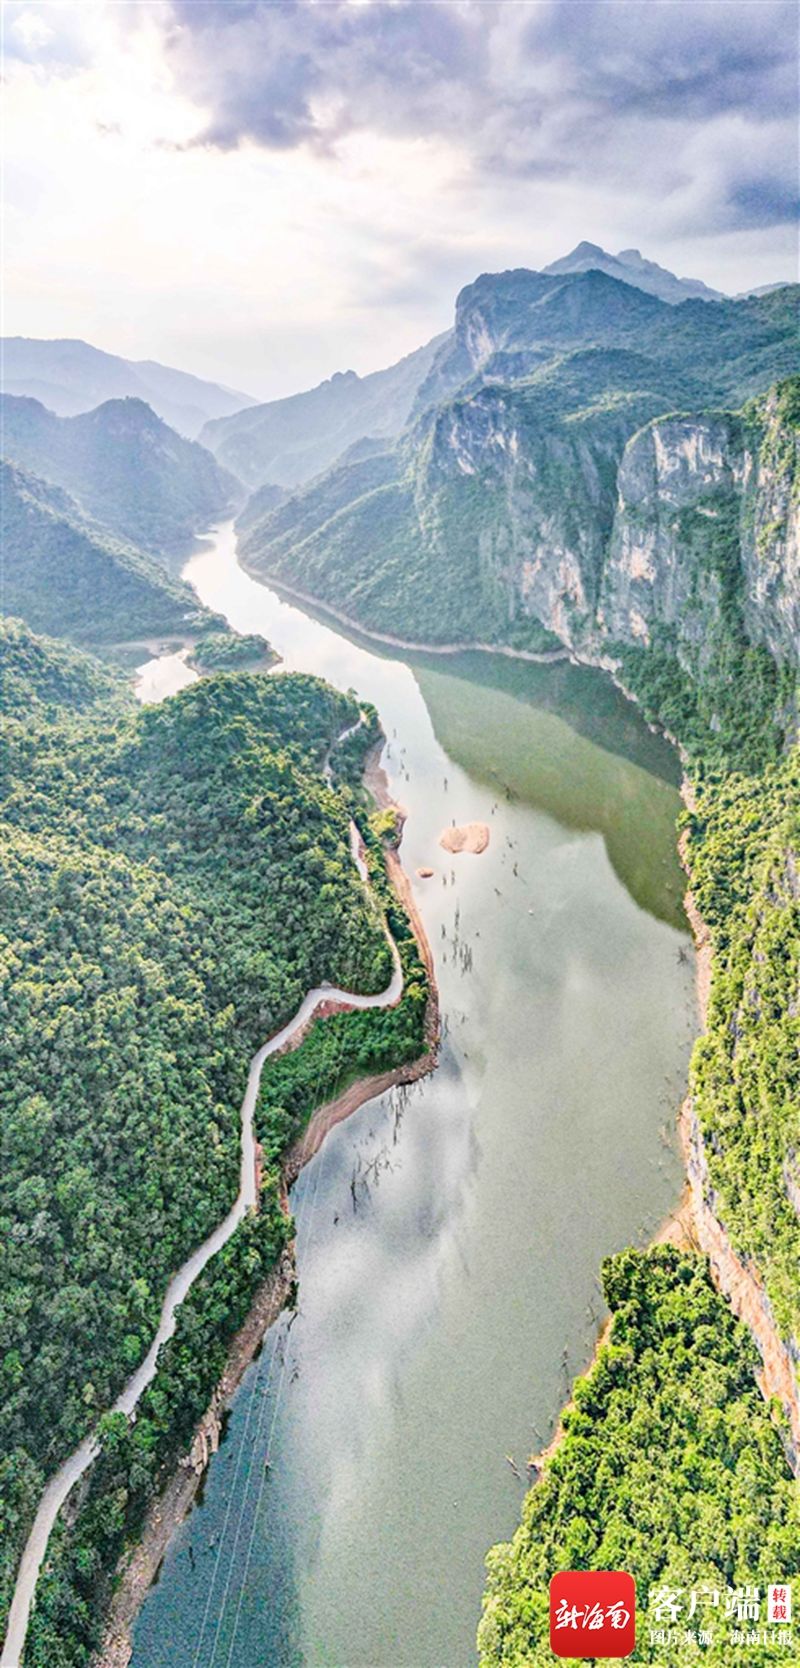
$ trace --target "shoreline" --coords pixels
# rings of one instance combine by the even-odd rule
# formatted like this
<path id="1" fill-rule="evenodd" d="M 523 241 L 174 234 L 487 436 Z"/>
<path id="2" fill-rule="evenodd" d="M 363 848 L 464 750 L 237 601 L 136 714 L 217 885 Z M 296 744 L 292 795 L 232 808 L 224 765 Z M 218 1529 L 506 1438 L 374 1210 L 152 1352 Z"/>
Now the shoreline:
<path id="1" fill-rule="evenodd" d="M 507 645 L 470 641 L 437 645 L 409 640 L 365 626 L 338 608 L 267 574 L 242 560 L 241 551 L 237 549 L 237 558 L 243 570 L 261 584 L 320 613 L 326 614 L 361 638 L 410 652 L 445 656 L 471 652 L 479 652 L 522 660 L 537 664 L 555 664 L 573 659 L 572 651 L 565 647 L 539 652 L 513 648 Z"/>
<path id="2" fill-rule="evenodd" d="M 195 1432 L 190 1451 L 178 1461 L 162 1491 L 150 1504 L 141 1537 L 116 1568 L 117 1583 L 107 1619 L 103 1644 L 91 1660 L 94 1668 L 127 1668 L 133 1651 L 132 1629 L 147 1592 L 157 1578 L 171 1540 L 192 1509 L 210 1458 L 219 1448 L 221 1420 L 265 1336 L 288 1303 L 295 1280 L 292 1246 L 286 1248 L 275 1268 L 259 1290 L 244 1323 L 232 1341 L 223 1373 L 212 1395 L 212 1399 Z"/>
<path id="3" fill-rule="evenodd" d="M 762 1341 L 764 1295 L 757 1276 L 738 1262 L 721 1224 L 714 1218 L 697 1184 L 696 1135 L 691 1126 L 692 1098 L 688 1091 L 675 1116 L 684 1164 L 684 1181 L 679 1200 L 648 1244 L 668 1243 L 708 1256 L 712 1279 L 755 1338 L 765 1365 L 757 1380 L 765 1399 L 780 1392 L 769 1369 Z M 353 618 L 314 597 L 245 565 L 246 571 L 282 595 L 331 618 L 365 640 L 411 652 L 446 656 L 466 652 L 480 652 L 547 665 L 566 661 L 604 671 L 642 717 L 640 703 L 619 677 L 618 662 L 603 655 L 583 655 L 569 648 L 539 654 L 506 646 L 473 642 L 444 645 L 418 643 L 366 628 Z M 303 1136 L 286 1155 L 282 1167 L 287 1192 L 306 1162 L 317 1152 L 329 1130 L 364 1104 L 397 1083 L 415 1081 L 434 1065 L 433 1045 L 416 1063 L 354 1083 L 327 1105 L 316 1109 Z M 206 1465 L 186 1476 L 186 1459 L 160 1499 L 154 1502 L 150 1556 L 143 1568 L 149 1524 L 129 1563 L 132 1606 L 127 1627 L 131 1626 L 173 1533 L 191 1508 Z M 256 1352 L 264 1332 L 285 1306 L 286 1298 L 274 1293 L 274 1313 L 266 1296 L 268 1281 L 232 1346 L 226 1371 L 205 1418 L 209 1419 L 227 1404 L 216 1397 L 225 1391 L 229 1399 Z M 695 976 L 701 1035 L 706 1027 L 712 968 L 712 947 L 708 930 L 688 888 L 683 903 L 696 954 Z M 394 852 L 386 851 L 390 879 L 408 913 L 431 980 L 429 1001 L 439 1017 L 430 951 L 408 877 Z M 387 778 L 380 764 L 383 741 L 366 756 L 363 779 L 379 808 L 395 807 L 402 822 L 406 813 L 389 798 Z M 101 1655 L 93 1659 L 92 1668 L 127 1668 L 133 1646 L 121 1637 L 115 1642 L 108 1637 Z M 532 1485 L 541 1478 L 542 1468 L 563 1439 L 563 1412 L 572 1405 L 571 1397 L 564 1405 L 549 1444 L 528 1461 Z M 663 727 L 643 719 L 652 733 L 664 735 L 675 748 L 684 768 L 680 791 L 685 807 L 692 811 L 694 798 L 682 747 Z M 262 1301 L 268 1317 L 249 1347 L 241 1341 Z M 601 1325 L 586 1372 L 590 1372 L 609 1333 L 610 1315 Z M 161 1501 L 169 1512 L 171 1489 L 180 1497 L 180 1511 L 162 1524 Z M 291 1246 L 285 1256 L 291 1275 L 285 1270 L 281 1284 L 290 1292 L 294 1267 Z M 114 1616 L 129 1585 L 126 1572 L 111 1607 Z M 683 833 L 677 847 L 687 876 L 685 857 L 687 836 Z M 784 1353 L 775 1332 L 767 1341 L 773 1352 Z M 761 1311 L 762 1329 L 755 1323 L 752 1297 Z M 215 1451 L 212 1429 L 207 1454 Z M 796 1470 L 797 1455 L 789 1453 L 789 1461 Z M 198 1427 L 196 1443 L 204 1431 L 205 1420 Z M 711 1244 L 709 1222 L 718 1238 Z"/>
<path id="4" fill-rule="evenodd" d="M 777 1328 L 759 1269 L 736 1252 L 723 1221 L 715 1214 L 716 1201 L 710 1181 L 703 1135 L 695 1112 L 690 1084 L 681 1106 L 678 1121 L 696 1248 L 707 1257 L 713 1284 L 729 1302 L 733 1315 L 746 1325 L 758 1349 L 762 1365 L 754 1375 L 765 1402 L 777 1399 L 788 1421 L 789 1434 L 781 1433 L 788 1465 L 795 1476 L 800 1476 L 800 1394 L 790 1353 Z M 683 901 L 695 945 L 697 994 L 703 1034 L 706 1030 L 714 963 L 712 937 L 689 887 Z M 687 810 L 694 811 L 695 799 L 692 783 L 685 777 L 681 792 Z M 677 843 L 681 860 L 690 881 L 686 859 L 687 837 L 685 830 Z"/>
<path id="5" fill-rule="evenodd" d="M 762 1369 L 755 1378 L 765 1399 L 778 1398 L 788 1418 L 792 1438 L 784 1441 L 790 1469 L 800 1476 L 800 1393 L 789 1353 L 778 1333 L 760 1275 L 737 1256 L 706 1195 L 708 1175 L 703 1139 L 694 1112 L 689 1082 L 677 1113 L 676 1122 L 684 1170 L 684 1184 L 679 1202 L 650 1242 L 653 1246 L 667 1240 L 707 1256 L 713 1282 L 751 1333 L 762 1359 Z M 638 699 L 620 677 L 620 662 L 601 651 L 581 653 L 568 647 L 551 655 L 539 655 L 505 646 L 468 643 L 448 646 L 417 644 L 367 629 L 337 609 L 248 567 L 246 571 L 277 590 L 330 616 L 363 637 L 421 653 L 445 654 L 478 650 L 517 659 L 555 663 L 563 660 L 605 672 L 625 699 L 631 703 L 652 733 L 663 735 L 675 749 L 682 768 L 680 792 L 684 806 L 691 814 L 696 804 L 685 751 L 672 732 L 644 717 Z M 695 952 L 695 982 L 700 1024 L 698 1039 L 706 1031 L 713 967 L 713 950 L 709 930 L 694 901 L 686 862 L 687 836 L 684 830 L 677 840 L 678 853 L 688 880 L 683 907 Z M 605 1332 L 601 1331 L 587 1369 L 594 1363 Z M 551 1447 L 559 1437 L 560 1424 L 551 1440 Z"/>
<path id="6" fill-rule="evenodd" d="M 793 1474 L 800 1477 L 800 1400 L 790 1357 L 775 1327 L 766 1293 L 758 1271 L 748 1265 L 736 1254 L 722 1222 L 716 1217 L 706 1194 L 708 1176 L 703 1137 L 695 1117 L 690 1082 L 677 1114 L 677 1129 L 684 1170 L 684 1182 L 679 1202 L 648 1243 L 647 1249 L 666 1243 L 707 1258 L 711 1279 L 718 1292 L 729 1302 L 733 1314 L 748 1328 L 763 1362 L 754 1377 L 765 1402 L 778 1399 L 790 1425 L 790 1438 L 781 1432 L 787 1462 Z M 700 1025 L 697 1040 L 706 1032 L 714 961 L 711 935 L 692 894 L 687 857 L 688 836 L 685 829 L 678 838 L 678 853 L 688 882 L 683 903 L 695 950 L 695 986 Z M 563 1415 L 575 1405 L 571 1396 L 564 1404 L 549 1444 L 528 1459 L 531 1488 L 542 1479 L 543 1469 L 564 1439 Z M 686 811 L 693 812 L 696 805 L 694 789 L 687 772 L 685 755 L 676 738 L 662 730 L 678 752 L 684 768 L 680 791 Z M 591 1356 L 580 1376 L 590 1374 L 608 1337 L 612 1318 L 608 1315 L 600 1327 Z M 637 706 L 636 699 L 609 667 L 605 667 L 623 694 Z"/>
<path id="7" fill-rule="evenodd" d="M 190 1450 L 177 1463 L 160 1493 L 151 1502 L 140 1538 L 117 1565 L 117 1582 L 106 1621 L 103 1644 L 91 1659 L 91 1668 L 128 1668 L 133 1649 L 132 1629 L 148 1591 L 157 1577 L 172 1538 L 191 1511 L 210 1460 L 219 1447 L 221 1419 L 262 1344 L 265 1335 L 289 1303 L 296 1280 L 294 1239 L 257 1293 L 247 1317 L 230 1345 L 225 1367 L 208 1406 L 195 1431 Z M 306 1164 L 317 1154 L 330 1130 L 371 1100 L 393 1087 L 413 1084 L 436 1067 L 439 1032 L 439 1005 L 432 951 L 408 876 L 395 850 L 385 850 L 388 879 L 410 921 L 429 978 L 425 1052 L 414 1061 L 355 1081 L 329 1102 L 314 1109 L 304 1132 L 285 1153 L 281 1165 L 281 1205 L 289 1216 L 289 1191 Z M 363 779 L 379 810 L 394 806 L 403 822 L 406 813 L 392 801 L 380 759 L 386 739 L 371 748 L 365 759 Z M 294 1045 L 299 1047 L 313 1019 Z"/>
<path id="8" fill-rule="evenodd" d="M 580 653 L 572 648 L 539 654 L 506 646 L 473 642 L 450 645 L 434 645 L 414 642 L 367 628 L 340 610 L 245 563 L 238 552 L 238 560 L 246 572 L 275 591 L 333 619 L 365 639 L 412 652 L 445 655 L 476 651 L 539 664 L 569 663 L 605 673 L 652 733 L 663 736 L 676 751 L 682 771 L 679 793 L 687 811 L 694 808 L 694 792 L 688 776 L 686 754 L 677 738 L 663 727 L 645 718 L 638 699 L 619 676 L 619 661 L 602 653 Z M 677 1110 L 675 1120 L 684 1172 L 680 1197 L 648 1243 L 648 1247 L 670 1242 L 685 1250 L 708 1255 L 712 1276 L 721 1291 L 726 1292 L 710 1253 L 705 1250 L 691 1170 L 686 1130 L 687 1108 L 692 1107 L 688 1090 Z M 708 930 L 687 887 L 683 902 L 688 931 L 695 949 L 695 983 L 700 1026 L 698 1037 L 705 1031 L 712 970 L 712 949 Z M 365 759 L 364 780 L 381 810 L 393 806 L 405 820 L 405 812 L 390 799 L 385 773 L 379 763 L 383 742 Z M 543 1464 L 555 1450 L 563 1436 L 562 1415 L 572 1404 L 571 1397 L 564 1405 L 549 1445 L 528 1460 L 537 1481 Z M 590 1372 L 608 1334 L 611 1316 L 601 1326 L 585 1372 Z M 679 836 L 676 847 L 688 880 L 685 858 L 686 834 Z"/>

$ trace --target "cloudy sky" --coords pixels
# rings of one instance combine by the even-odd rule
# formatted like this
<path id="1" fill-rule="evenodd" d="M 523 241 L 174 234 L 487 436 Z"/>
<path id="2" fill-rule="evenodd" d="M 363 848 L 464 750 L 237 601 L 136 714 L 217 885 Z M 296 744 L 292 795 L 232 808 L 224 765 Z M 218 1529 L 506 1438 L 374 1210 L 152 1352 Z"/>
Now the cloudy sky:
<path id="1" fill-rule="evenodd" d="M 5 0 L 4 13 L 6 253 L 4 330 L 10 334 L 80 336 L 127 357 L 155 357 L 268 398 L 307 386 L 338 369 L 370 370 L 391 362 L 449 324 L 456 290 L 482 271 L 546 264 L 585 237 L 613 250 L 635 246 L 664 264 L 730 292 L 797 275 L 797 5 L 791 0 L 278 0 Z"/>

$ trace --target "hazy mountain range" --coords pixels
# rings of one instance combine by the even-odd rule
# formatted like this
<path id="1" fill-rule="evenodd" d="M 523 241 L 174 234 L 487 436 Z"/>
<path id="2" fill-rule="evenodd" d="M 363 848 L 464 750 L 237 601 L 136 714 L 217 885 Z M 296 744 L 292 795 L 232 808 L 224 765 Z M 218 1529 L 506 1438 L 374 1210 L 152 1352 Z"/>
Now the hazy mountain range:
<path id="1" fill-rule="evenodd" d="M 9 336 L 0 342 L 0 361 L 2 365 L 2 392 L 33 397 L 59 416 L 71 416 L 85 412 L 110 399 L 132 397 L 145 401 L 153 410 L 180 433 L 194 439 L 208 418 L 221 417 L 255 403 L 248 395 L 149 360 L 131 361 L 105 352 L 79 339 L 43 340 Z"/>
<path id="2" fill-rule="evenodd" d="M 630 250 L 613 257 L 585 242 L 544 273 L 523 268 L 479 277 L 457 296 L 454 328 L 387 369 L 362 378 L 348 371 L 293 397 L 231 410 L 239 396 L 187 378 L 207 399 L 228 402 L 202 426 L 202 442 L 188 440 L 139 397 L 114 398 L 73 416 L 60 416 L 28 393 L 2 398 L 3 453 L 13 468 L 6 474 L 6 605 L 43 630 L 63 629 L 78 642 L 190 630 L 192 595 L 169 579 L 163 565 L 180 561 L 198 531 L 237 508 L 244 559 L 255 570 L 314 594 L 371 627 L 429 641 L 454 635 L 536 638 L 537 550 L 561 548 L 565 575 L 561 602 L 546 598 L 544 617 L 568 607 L 586 616 L 598 557 L 613 520 L 617 473 L 625 447 L 637 428 L 663 413 L 713 405 L 735 408 L 795 369 L 795 303 L 788 287 L 743 300 L 717 299 L 707 286 L 676 277 Z M 71 399 L 85 399 L 105 376 L 127 376 L 130 364 L 80 344 L 18 342 L 4 369 L 44 368 L 53 350 L 70 348 Z M 181 374 L 147 362 L 154 404 L 167 385 L 174 393 Z"/>
<path id="3" fill-rule="evenodd" d="M 361 377 L 351 370 L 341 371 L 312 389 L 267 403 L 150 360 L 132 361 L 102 351 L 80 340 L 38 340 L 12 336 L 2 342 L 2 390 L 36 399 L 59 416 L 74 416 L 120 396 L 140 399 L 180 434 L 198 439 L 250 489 L 267 482 L 286 487 L 298 487 L 326 468 L 352 444 L 364 438 L 396 438 L 407 422 L 433 362 L 452 335 L 449 331 L 386 369 Z M 680 278 L 632 249 L 612 255 L 595 244 L 583 241 L 569 254 L 550 264 L 539 277 L 556 278 L 595 270 L 675 306 L 686 299 L 721 300 L 721 294 L 697 279 Z"/>
<path id="4" fill-rule="evenodd" d="M 215 617 L 199 604 L 194 592 L 151 558 L 85 518 L 76 503 L 66 492 L 5 462 L 0 462 L 4 539 L 3 612 L 24 619 L 35 631 L 65 638 L 77 644 L 97 646 L 140 638 L 172 636 L 185 637 L 216 622 Z"/>
<path id="5" fill-rule="evenodd" d="M 217 458 L 252 488 L 267 482 L 291 487 L 309 480 L 329 465 L 351 445 L 366 436 L 384 439 L 395 438 L 405 426 L 420 388 L 446 336 L 442 335 L 387 369 L 360 378 L 353 370 L 337 374 L 308 392 L 256 406 L 232 416 L 216 419 L 206 424 L 199 437 Z"/>
<path id="6" fill-rule="evenodd" d="M 638 249 L 622 250 L 615 257 L 591 242 L 582 241 L 570 253 L 545 267 L 544 273 L 551 275 L 597 270 L 643 290 L 671 304 L 677 304 L 686 299 L 724 300 L 722 292 L 712 289 L 700 280 L 677 277 L 667 269 L 643 257 Z"/>
<path id="7" fill-rule="evenodd" d="M 7 459 L 65 489 L 78 500 L 84 511 L 118 535 L 162 557 L 184 555 L 197 532 L 242 500 L 242 486 L 199 445 L 182 437 L 161 420 L 145 402 L 131 398 L 111 400 L 86 413 L 69 418 L 58 417 L 34 399 L 6 394 L 0 397 L 3 453 Z"/>

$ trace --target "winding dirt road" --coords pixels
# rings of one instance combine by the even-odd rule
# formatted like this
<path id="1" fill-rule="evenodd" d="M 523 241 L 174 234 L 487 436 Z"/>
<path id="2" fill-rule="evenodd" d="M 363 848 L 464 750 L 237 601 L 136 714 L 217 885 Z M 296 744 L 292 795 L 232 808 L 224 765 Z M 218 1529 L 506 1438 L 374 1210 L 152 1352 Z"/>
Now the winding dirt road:
<path id="1" fill-rule="evenodd" d="M 396 945 L 387 930 L 393 961 L 393 975 L 385 991 L 370 995 L 356 994 L 325 983 L 309 992 L 292 1019 L 257 1051 L 251 1062 L 241 1113 L 241 1152 L 239 1193 L 230 1211 L 208 1238 L 194 1251 L 171 1280 L 164 1297 L 158 1329 L 146 1357 L 129 1380 L 110 1411 L 131 1415 L 156 1372 L 158 1351 L 174 1334 L 177 1310 L 197 1278 L 213 1256 L 226 1244 L 248 1212 L 256 1207 L 256 1159 L 253 1117 L 263 1064 L 270 1055 L 298 1045 L 318 1007 L 334 1002 L 350 1009 L 388 1008 L 399 1002 L 403 987 L 402 967 Z M 37 1580 L 57 1516 L 73 1487 L 89 1468 L 100 1450 L 95 1434 L 90 1434 L 53 1475 L 44 1491 L 21 1559 L 0 1664 L 0 1668 L 20 1668 Z M 360 855 L 358 832 L 354 824 L 351 830 L 353 856 L 362 878 L 366 883 L 366 868 Z"/>

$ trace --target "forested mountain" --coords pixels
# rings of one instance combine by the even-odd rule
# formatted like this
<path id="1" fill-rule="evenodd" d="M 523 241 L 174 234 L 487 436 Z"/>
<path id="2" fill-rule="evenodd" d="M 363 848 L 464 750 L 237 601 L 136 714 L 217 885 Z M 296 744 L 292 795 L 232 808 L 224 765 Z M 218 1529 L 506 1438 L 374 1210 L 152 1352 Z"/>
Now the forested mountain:
<path id="1" fill-rule="evenodd" d="M 0 616 L 0 669 L 2 676 L 2 714 L 6 719 L 43 721 L 58 712 L 84 712 L 93 708 L 133 708 L 135 703 L 128 679 L 124 674 L 57 640 L 35 633 L 24 621 Z"/>
<path id="2" fill-rule="evenodd" d="M 160 563 L 86 519 L 65 491 L 0 461 L 0 488 L 3 510 L 3 612 L 23 618 L 33 630 L 67 638 L 81 645 L 103 645 L 162 635 L 190 636 L 215 624 L 215 616 L 201 606 L 190 587 L 168 573 Z"/>
<path id="3" fill-rule="evenodd" d="M 307 481 L 328 466 L 350 446 L 365 437 L 387 438 L 397 436 L 406 424 L 419 388 L 444 340 L 441 336 L 387 369 L 361 378 L 353 371 L 339 373 L 308 392 L 260 405 L 235 415 L 207 423 L 200 438 L 219 460 L 252 489 L 266 483 L 290 487 Z"/>
<path id="4" fill-rule="evenodd" d="M 682 379 L 689 398 L 737 403 L 796 368 L 796 292 L 790 286 L 765 296 L 705 303 L 689 299 L 676 307 L 601 271 L 591 270 L 557 276 L 518 269 L 499 274 L 484 274 L 460 292 L 456 302 L 455 329 L 440 349 L 417 399 L 418 412 L 459 391 L 466 397 L 478 390 L 469 380 L 477 376 L 486 384 L 513 384 L 556 362 L 564 354 L 589 350 L 625 349 L 650 362 L 651 370 L 643 385 L 666 374 Z"/>
<path id="5" fill-rule="evenodd" d="M 738 301 L 684 301 L 674 306 L 592 269 L 564 276 L 516 272 L 480 279 L 459 297 L 455 332 L 436 358 L 407 432 L 381 452 L 344 461 L 271 512 L 243 517 L 241 551 L 247 566 L 336 608 L 357 624 L 421 643 L 480 641 L 535 649 L 545 631 L 582 657 L 612 667 L 651 721 L 667 728 L 683 748 L 688 783 L 683 852 L 713 957 L 706 1031 L 695 1048 L 683 1130 L 697 1248 L 626 1253 L 603 1270 L 613 1327 L 565 1416 L 562 1442 L 544 1460 L 513 1542 L 492 1552 L 480 1643 L 482 1668 L 522 1668 L 550 1661 L 546 1587 L 553 1572 L 566 1568 L 634 1568 L 641 1616 L 656 1586 L 726 1589 L 800 1566 L 800 1511 L 791 1473 L 800 1455 L 800 1388 L 797 1377 L 800 1101 L 796 971 L 800 954 L 800 380 L 796 376 L 796 288 Z M 729 1624 L 717 1627 L 706 1660 L 725 1668 L 733 1658 Z M 697 1647 L 677 1638 L 669 1668 L 690 1668 Z M 750 1648 L 754 1664 L 773 1660 L 768 1642 Z M 667 1660 L 658 1642 L 642 1655 L 660 1666 Z"/>
<path id="6" fill-rule="evenodd" d="M 241 1100 L 253 1049 L 293 1013 L 306 991 L 326 978 L 367 992 L 385 987 L 391 964 L 379 914 L 351 862 L 348 795 L 328 782 L 321 770 L 335 737 L 358 716 L 355 704 L 313 677 L 230 675 L 203 680 L 162 705 L 128 711 L 115 681 L 88 659 L 6 623 L 0 631 L 0 652 L 12 697 L 2 716 L 3 1064 L 3 1162 L 0 1183 L 0 1327 L 4 1342 L 0 1423 L 0 1522 L 2 1526 L 2 1611 L 18 1554 L 45 1477 L 95 1422 L 148 1349 L 169 1275 L 224 1216 L 237 1188 Z M 206 1403 L 219 1369 L 220 1342 L 286 1239 L 275 1171 L 268 1171 L 260 1218 L 244 1227 L 186 1309 L 210 1328 L 201 1360 L 179 1340 L 136 1428 L 127 1491 L 142 1510 L 162 1466 Z M 311 1110 L 301 1068 L 293 1100 L 263 1101 L 261 1135 L 278 1153 Z M 405 1007 L 369 1014 L 372 1055 L 420 1048 L 420 1026 Z M 68 1617 L 61 1593 L 58 1621 L 48 1621 L 30 1660 L 50 1664 L 90 1625 L 83 1597 Z M 103 1537 L 124 1532 L 126 1491 L 119 1521 L 110 1500 L 81 1575 L 96 1585 L 96 1556 Z"/>
<path id="7" fill-rule="evenodd" d="M 208 419 L 227 416 L 256 402 L 249 396 L 150 360 L 132 361 L 105 352 L 79 339 L 44 340 L 9 336 L 0 342 L 3 392 L 35 398 L 61 417 L 89 411 L 107 400 L 129 397 L 145 401 L 162 419 L 181 434 L 194 439 Z"/>
<path id="8" fill-rule="evenodd" d="M 603 1268 L 603 1288 L 613 1318 L 610 1332 L 587 1376 L 577 1379 L 561 1439 L 524 1503 L 522 1523 L 510 1544 L 496 1547 L 489 1557 L 489 1580 L 478 1638 L 481 1668 L 551 1668 L 548 1589 L 551 1574 L 568 1569 L 623 1569 L 637 1572 L 637 1661 L 686 1668 L 700 1661 L 712 1668 L 729 1668 L 738 1655 L 724 1601 L 728 1590 L 765 1592 L 777 1569 L 795 1571 L 800 1553 L 800 1513 L 795 1483 L 787 1471 L 779 1434 L 754 1380 L 759 1357 L 743 1324 L 734 1322 L 700 1258 L 661 1245 L 646 1253 L 627 1251 L 607 1260 Z M 648 1637 L 659 1630 L 659 1617 L 647 1598 L 660 1592 L 674 1595 L 677 1616 L 688 1619 L 689 1593 L 696 1591 L 700 1606 L 695 1620 L 708 1636 L 700 1652 L 689 1628 L 675 1627 L 668 1645 Z M 754 1638 L 743 1654 L 749 1666 L 774 1663 L 786 1648 L 770 1649 L 753 1628 Z"/>
<path id="9" fill-rule="evenodd" d="M 0 401 L 3 454 L 8 460 L 69 492 L 85 511 L 117 535 L 163 558 L 179 556 L 188 549 L 194 536 L 214 519 L 224 515 L 242 498 L 241 487 L 199 444 L 183 439 L 139 399 L 112 400 L 85 414 L 61 419 L 34 399 L 4 395 Z"/>
<path id="10" fill-rule="evenodd" d="M 611 276 L 654 295 L 672 304 L 677 304 L 686 299 L 723 300 L 722 292 L 712 289 L 700 280 L 677 276 L 657 263 L 643 257 L 638 249 L 621 250 L 615 257 L 594 243 L 582 241 L 568 254 L 547 265 L 543 270 L 547 274 L 557 275 L 592 270 L 602 271 Z"/>
<path id="11" fill-rule="evenodd" d="M 275 577 L 343 610 L 362 625 L 420 642 L 495 641 L 525 645 L 539 621 L 575 643 L 592 624 L 599 601 L 605 555 L 617 512 L 618 476 L 628 444 L 642 425 L 666 412 L 740 404 L 795 364 L 795 289 L 741 302 L 667 304 L 596 272 L 558 279 L 522 271 L 479 280 L 458 298 L 455 333 L 438 355 L 417 402 L 433 401 L 383 455 L 357 464 L 342 463 L 275 511 L 243 521 L 242 557 L 254 572 Z"/>

